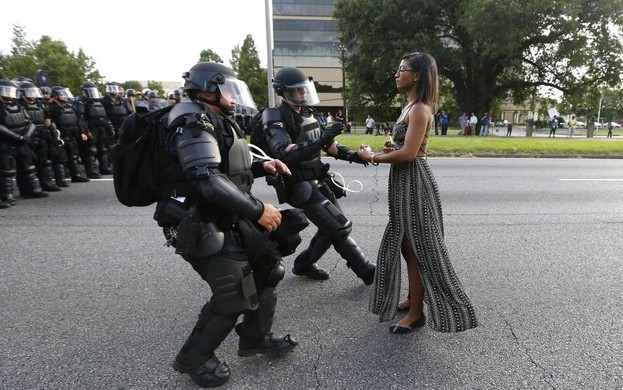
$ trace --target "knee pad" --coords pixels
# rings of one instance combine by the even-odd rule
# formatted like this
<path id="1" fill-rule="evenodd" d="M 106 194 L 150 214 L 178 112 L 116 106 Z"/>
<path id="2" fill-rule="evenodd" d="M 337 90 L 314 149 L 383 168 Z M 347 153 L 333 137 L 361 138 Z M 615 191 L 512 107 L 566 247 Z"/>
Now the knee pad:
<path id="1" fill-rule="evenodd" d="M 285 268 L 282 262 L 278 262 L 280 263 L 276 267 L 271 270 L 268 276 L 266 283 L 267 286 L 273 288 L 277 286 L 280 281 L 284 278 L 285 274 Z"/>
<path id="2" fill-rule="evenodd" d="M 312 183 L 306 181 L 302 181 L 292 185 L 289 190 L 290 202 L 294 207 L 298 207 L 302 205 L 310 200 L 313 192 Z"/>

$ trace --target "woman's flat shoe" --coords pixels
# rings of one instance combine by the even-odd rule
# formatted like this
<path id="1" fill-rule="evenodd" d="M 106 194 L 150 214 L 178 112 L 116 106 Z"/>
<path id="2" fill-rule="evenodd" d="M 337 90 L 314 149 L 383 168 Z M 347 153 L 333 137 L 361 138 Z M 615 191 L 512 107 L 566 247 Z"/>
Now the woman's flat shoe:
<path id="1" fill-rule="evenodd" d="M 390 333 L 397 334 L 405 334 L 411 332 L 416 329 L 424 326 L 426 322 L 426 320 L 424 314 L 422 314 L 422 315 L 419 319 L 407 326 L 400 325 L 399 323 L 393 324 L 395 325 L 390 326 L 389 331 L 390 329 Z"/>

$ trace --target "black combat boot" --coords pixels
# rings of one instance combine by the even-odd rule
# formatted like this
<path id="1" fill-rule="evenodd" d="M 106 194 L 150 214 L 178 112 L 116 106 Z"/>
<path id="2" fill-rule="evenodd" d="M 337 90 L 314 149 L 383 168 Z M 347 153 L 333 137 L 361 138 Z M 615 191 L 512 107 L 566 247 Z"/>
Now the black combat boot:
<path id="1" fill-rule="evenodd" d="M 101 174 L 98 171 L 96 165 L 96 161 L 95 156 L 91 155 L 89 155 L 84 162 L 86 175 L 90 179 L 97 179 L 101 178 Z"/>
<path id="2" fill-rule="evenodd" d="M 72 182 L 89 182 L 90 180 L 81 175 L 79 170 L 78 168 L 78 164 L 77 160 L 73 159 L 68 162 L 71 179 Z"/>
<path id="3" fill-rule="evenodd" d="M 4 177 L 0 177 L 0 202 L 4 204 L 8 204 L 10 208 L 10 206 L 14 206 L 16 203 L 15 199 L 13 195 L 14 188 L 13 183 L 13 177 Z"/>
<path id="4" fill-rule="evenodd" d="M 331 246 L 331 240 L 323 235 L 319 232 L 317 232 L 312 239 L 308 248 L 299 254 L 295 260 L 292 271 L 295 275 L 304 276 L 314 280 L 326 280 L 330 277 L 326 271 L 315 264 L 321 257 Z"/>
<path id="5" fill-rule="evenodd" d="M 39 185 L 39 181 L 36 175 L 34 166 L 33 165 L 30 172 L 26 174 L 22 175 L 18 174 L 16 178 L 17 183 L 20 191 L 20 195 L 24 198 L 40 198 L 47 197 L 49 194 L 41 189 L 41 186 Z"/>
<path id="6" fill-rule="evenodd" d="M 61 189 L 55 182 L 54 177 L 54 173 L 50 165 L 46 165 L 39 170 L 39 181 L 43 190 L 50 192 L 62 191 Z"/>
<path id="7" fill-rule="evenodd" d="M 112 169 L 110 168 L 109 159 L 109 155 L 107 154 L 104 154 L 100 155 L 98 160 L 99 164 L 99 170 L 100 174 L 104 175 L 108 175 L 113 173 Z"/>
<path id="8" fill-rule="evenodd" d="M 226 362 L 221 362 L 214 354 L 212 357 L 205 361 L 200 365 L 194 368 L 188 368 L 179 364 L 175 361 L 172 366 L 178 372 L 184 374 L 188 374 L 193 382 L 202 387 L 216 387 L 226 383 L 230 376 L 230 371 Z"/>
<path id="9" fill-rule="evenodd" d="M 67 187 L 70 185 L 66 182 L 65 177 L 65 168 L 63 164 L 55 164 L 53 167 L 54 176 L 55 178 L 55 182 L 58 187 Z"/>
<path id="10" fill-rule="evenodd" d="M 240 336 L 238 354 L 241 357 L 247 357 L 259 354 L 267 356 L 280 357 L 287 353 L 296 347 L 299 344 L 288 334 L 282 337 L 276 337 L 271 333 L 259 337 L 249 337 L 245 334 L 246 330 L 242 323 L 235 326 L 236 332 Z"/>

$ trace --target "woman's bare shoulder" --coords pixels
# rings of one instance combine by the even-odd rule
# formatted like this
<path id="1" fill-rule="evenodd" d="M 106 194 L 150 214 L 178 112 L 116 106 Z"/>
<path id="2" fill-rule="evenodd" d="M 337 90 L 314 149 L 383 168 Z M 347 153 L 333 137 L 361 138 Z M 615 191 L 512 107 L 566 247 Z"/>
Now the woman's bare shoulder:
<path id="1" fill-rule="evenodd" d="M 409 114 L 410 117 L 423 115 L 428 116 L 428 115 L 432 115 L 432 111 L 429 105 L 426 104 L 421 102 L 417 102 L 419 103 L 414 104 Z"/>

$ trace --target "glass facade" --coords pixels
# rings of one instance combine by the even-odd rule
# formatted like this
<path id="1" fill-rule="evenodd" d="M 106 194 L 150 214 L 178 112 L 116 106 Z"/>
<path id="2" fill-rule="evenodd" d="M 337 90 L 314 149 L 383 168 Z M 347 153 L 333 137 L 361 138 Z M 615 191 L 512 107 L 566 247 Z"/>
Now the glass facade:
<path id="1" fill-rule="evenodd" d="M 341 106 L 342 79 L 341 75 L 340 50 L 337 23 L 332 17 L 334 10 L 334 0 L 272 0 L 273 8 L 273 63 L 275 70 L 288 66 L 303 67 L 308 75 L 313 76 L 318 92 L 323 94 L 320 105 L 328 107 Z"/>
<path id="2" fill-rule="evenodd" d="M 276 15 L 285 15 L 298 16 L 302 15 L 309 16 L 326 16 L 330 17 L 333 15 L 334 7 L 334 0 L 273 0 L 273 13 Z"/>
<path id="3" fill-rule="evenodd" d="M 307 20 L 277 19 L 273 21 L 274 53 L 274 66 L 279 67 L 288 66 L 311 67 L 340 67 L 339 57 L 340 53 L 337 37 L 337 26 L 335 20 Z"/>

